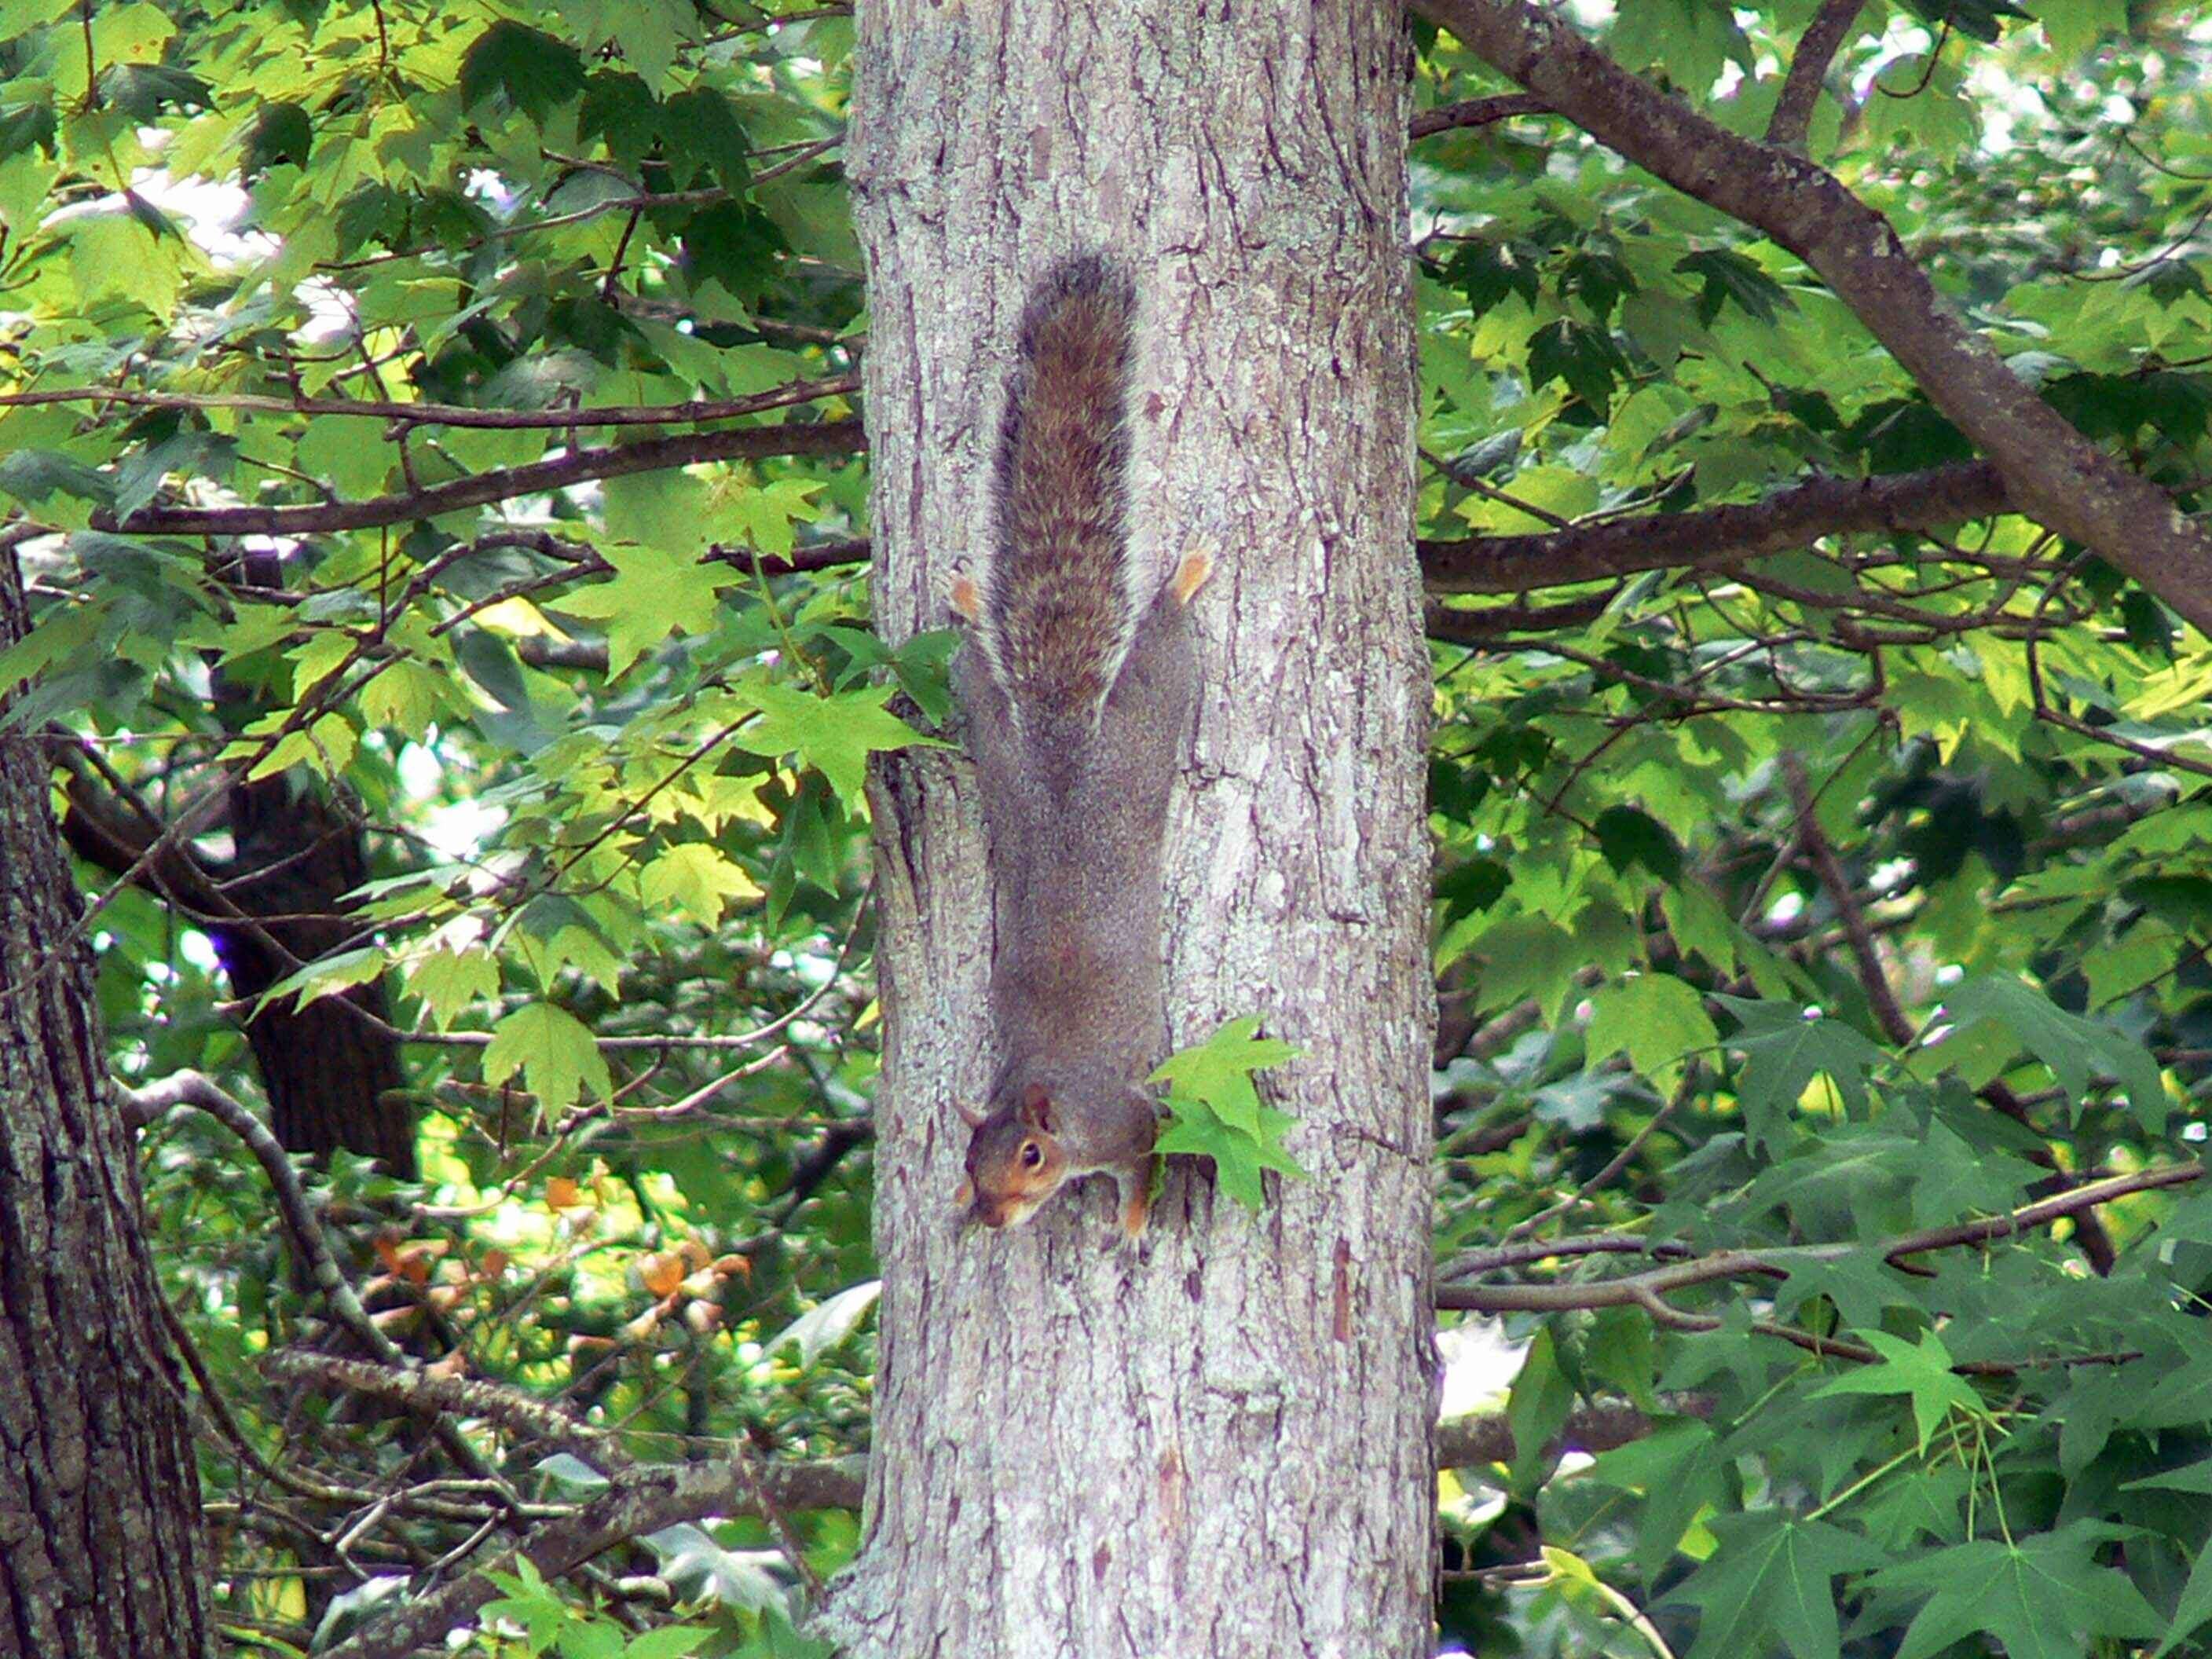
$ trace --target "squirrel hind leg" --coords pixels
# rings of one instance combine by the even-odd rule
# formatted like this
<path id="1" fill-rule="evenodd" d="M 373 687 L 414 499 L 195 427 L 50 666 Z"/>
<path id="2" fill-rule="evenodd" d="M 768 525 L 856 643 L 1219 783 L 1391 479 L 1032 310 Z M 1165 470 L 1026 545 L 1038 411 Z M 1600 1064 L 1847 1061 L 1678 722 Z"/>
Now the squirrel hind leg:
<path id="1" fill-rule="evenodd" d="M 1187 605 L 1213 572 L 1214 562 L 1212 553 L 1205 549 L 1198 549 L 1186 554 L 1178 564 L 1171 581 L 1170 589 L 1177 604 Z"/>
<path id="2" fill-rule="evenodd" d="M 959 618 L 972 626 L 980 623 L 982 614 L 982 598 L 980 586 L 973 576 L 963 571 L 955 575 L 950 585 L 948 597 L 951 608 Z"/>

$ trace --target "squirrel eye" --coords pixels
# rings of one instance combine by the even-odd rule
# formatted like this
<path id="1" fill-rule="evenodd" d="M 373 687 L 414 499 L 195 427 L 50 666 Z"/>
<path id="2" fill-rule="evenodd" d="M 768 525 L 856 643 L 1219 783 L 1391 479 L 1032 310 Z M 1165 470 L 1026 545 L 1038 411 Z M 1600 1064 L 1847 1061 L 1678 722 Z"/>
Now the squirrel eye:
<path id="1" fill-rule="evenodd" d="M 1042 1162 L 1042 1148 L 1034 1140 L 1024 1143 L 1020 1154 L 1023 1165 L 1027 1168 L 1035 1169 Z"/>

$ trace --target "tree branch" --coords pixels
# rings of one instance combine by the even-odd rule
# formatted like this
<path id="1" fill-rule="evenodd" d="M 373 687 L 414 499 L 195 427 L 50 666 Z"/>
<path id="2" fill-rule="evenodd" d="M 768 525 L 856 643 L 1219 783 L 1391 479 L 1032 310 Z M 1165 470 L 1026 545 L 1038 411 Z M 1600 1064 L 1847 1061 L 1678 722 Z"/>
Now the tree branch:
<path id="1" fill-rule="evenodd" d="M 1509 1418 L 1502 1412 L 1450 1419 L 1437 1425 L 1436 1463 L 1440 1470 L 1484 1463 L 1511 1463 L 1518 1452 Z M 1559 1449 L 1600 1453 L 1647 1437 L 1653 1427 L 1646 1414 L 1626 1401 L 1595 1401 L 1571 1412 L 1555 1440 Z M 1661 1403 L 1675 1416 L 1707 1418 L 1715 1408 L 1711 1396 L 1696 1394 L 1665 1395 Z"/>
<path id="2" fill-rule="evenodd" d="M 289 1349 L 275 1349 L 263 1358 L 262 1370 L 276 1381 L 306 1384 L 330 1395 L 365 1395 L 428 1419 L 447 1413 L 498 1423 L 526 1438 L 559 1446 L 606 1469 L 631 1467 L 632 1461 L 618 1440 L 521 1391 L 482 1379 L 441 1376 L 424 1369 L 398 1370 L 362 1361 Z"/>
<path id="3" fill-rule="evenodd" d="M 1865 0 L 1826 0 L 1801 38 L 1765 133 L 1766 144 L 1801 154 L 1805 150 L 1810 120 L 1831 63 L 1865 4 Z"/>
<path id="4" fill-rule="evenodd" d="M 312 1280 L 349 1333 L 374 1356 L 390 1364 L 406 1364 L 406 1358 L 374 1323 L 335 1261 L 291 1158 L 252 1111 L 201 1073 L 185 1069 L 136 1091 L 115 1085 L 127 1122 L 141 1128 L 178 1106 L 191 1106 L 213 1116 L 245 1142 L 270 1179 L 280 1213 Z"/>
<path id="5" fill-rule="evenodd" d="M 1875 477 L 1815 477 L 1751 503 L 1624 518 L 1555 532 L 1420 542 L 1419 550 L 1425 585 L 1431 593 L 1501 594 L 1673 568 L 1719 566 L 1803 548 L 1827 536 L 1859 532 L 1917 532 L 2009 510 L 2012 500 L 1996 466 L 1976 461 Z"/>
<path id="6" fill-rule="evenodd" d="M 1527 94 L 1502 94 L 1456 102 L 1416 113 L 1409 125 L 1409 139 L 1417 140 L 1446 131 L 1492 125 L 1515 117 L 1551 113 L 1541 100 Z"/>
<path id="7" fill-rule="evenodd" d="M 1801 757 L 1790 751 L 1782 757 L 1784 775 L 1796 814 L 1798 842 L 1810 858 L 1816 877 L 1834 905 L 1850 945 L 1860 981 L 1881 1031 L 1893 1045 L 1902 1047 L 1911 1042 L 1916 1027 L 1903 1012 L 1888 981 L 1875 938 L 1844 871 L 1818 823 L 1814 791 Z"/>
<path id="8" fill-rule="evenodd" d="M 1707 1328 L 1700 1316 L 1684 1314 L 1662 1301 L 1664 1295 L 1696 1285 L 1740 1278 L 1785 1276 L 1793 1265 L 1836 1261 L 1875 1250 L 1893 1266 L 1910 1256 L 1965 1244 L 1987 1243 L 2030 1230 L 2133 1194 L 2193 1182 L 2206 1175 L 2205 1164 L 2188 1164 L 2149 1169 L 2080 1186 L 2002 1214 L 1924 1229 L 1879 1243 L 1846 1243 L 1722 1251 L 1620 1279 L 1544 1285 L 1444 1285 L 1434 1292 L 1439 1309 L 1485 1312 L 1582 1310 L 1612 1306 L 1641 1306 L 1663 1322 L 1687 1328 Z M 1785 1327 L 1774 1327 L 1771 1334 L 1796 1340 Z M 1843 1345 L 1823 1340 L 1824 1351 L 1841 1352 Z"/>
<path id="9" fill-rule="evenodd" d="M 2014 374 L 1985 341 L 1967 331 L 1881 214 L 1865 205 L 1832 174 L 1802 157 L 1735 136 L 1620 68 L 1555 14 L 1521 0 L 1417 0 L 1418 7 L 1498 70 L 1620 155 L 1671 185 L 1764 233 L 1809 265 L 1922 388 L 1933 404 L 1996 464 L 2016 509 L 2082 544 L 2139 581 L 2198 628 L 2212 631 L 2212 537 L 2183 514 L 2166 491 L 2099 449 Z"/>
<path id="10" fill-rule="evenodd" d="M 480 428 L 567 430 L 581 428 L 692 424 L 742 417 L 817 399 L 852 393 L 860 388 L 857 373 L 811 380 L 798 380 L 746 397 L 717 401 L 538 410 L 491 409 L 444 404 L 348 398 L 283 398 L 245 393 L 180 393 L 109 386 L 76 386 L 0 394 L 0 409 L 77 403 L 173 410 L 219 410 L 294 416 L 380 418 L 412 425 Z"/>
<path id="11" fill-rule="evenodd" d="M 854 453 L 865 447 L 865 434 L 857 418 L 823 422 L 763 427 L 661 437 L 625 445 L 577 449 L 536 462 L 465 477 L 416 490 L 348 502 L 224 507 L 149 507 L 120 523 L 104 509 L 93 514 L 96 528 L 131 533 L 302 535 L 372 527 L 427 518 L 585 482 L 710 461 Z"/>
<path id="12" fill-rule="evenodd" d="M 765 1466 L 757 1472 L 735 1457 L 710 1464 L 659 1465 L 622 1471 L 611 1477 L 609 1489 L 571 1516 L 544 1524 L 487 1570 L 513 1572 L 519 1557 L 526 1557 L 548 1579 L 567 1573 L 612 1547 L 660 1528 L 706 1516 L 756 1512 L 756 1492 L 783 1510 L 855 1507 L 859 1479 L 851 1462 Z M 422 1647 L 434 1647 L 500 1592 L 483 1571 L 457 1579 L 429 1595 L 408 1601 L 329 1651 L 324 1659 L 399 1659 Z"/>

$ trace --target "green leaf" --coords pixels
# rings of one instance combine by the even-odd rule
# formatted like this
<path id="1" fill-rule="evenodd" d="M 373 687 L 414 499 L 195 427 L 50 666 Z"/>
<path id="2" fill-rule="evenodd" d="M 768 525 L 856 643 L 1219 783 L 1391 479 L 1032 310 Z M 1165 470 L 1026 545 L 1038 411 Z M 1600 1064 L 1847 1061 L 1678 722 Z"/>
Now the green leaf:
<path id="1" fill-rule="evenodd" d="M 1553 1440 L 1567 1422 L 1577 1391 L 1562 1368 L 1549 1327 L 1540 1327 L 1534 1335 L 1510 1392 L 1506 1416 L 1514 1440 L 1513 1480 L 1522 1489 L 1550 1467 Z"/>
<path id="2" fill-rule="evenodd" d="M 2150 1659 L 2160 1659 L 2212 1618 L 2212 1539 L 2209 1539 L 2197 1553 L 2175 1609 L 2174 1616 L 2158 1647 L 2154 1651 Z M 2187 1489 L 2200 1492 L 2212 1492 L 2212 1485 L 2198 1485 Z M 2136 1482 L 2135 1486 L 2154 1483 Z"/>
<path id="3" fill-rule="evenodd" d="M 2129 29 L 2127 0 L 2028 0 L 2028 9 L 2042 25 L 2055 55 L 2071 64 L 2083 58 L 2107 34 L 2124 35 Z"/>
<path id="4" fill-rule="evenodd" d="M 561 1628 L 555 1646 L 562 1659 L 621 1659 L 626 1644 L 620 1626 L 594 1618 L 586 1621 L 573 1620 Z"/>
<path id="5" fill-rule="evenodd" d="M 1261 1171 L 1270 1170 L 1303 1178 L 1306 1173 L 1282 1146 L 1283 1136 L 1297 1120 L 1261 1103 L 1253 1079 L 1254 1072 L 1293 1060 L 1300 1051 L 1278 1040 L 1256 1038 L 1257 1016 L 1225 1022 L 1206 1042 L 1179 1052 L 1160 1066 L 1150 1080 L 1169 1085 L 1171 1121 L 1157 1144 L 1159 1152 L 1188 1153 L 1213 1159 L 1220 1188 L 1255 1212 L 1265 1205 Z"/>
<path id="6" fill-rule="evenodd" d="M 623 1659 L 683 1659 L 707 1639 L 710 1632 L 702 1629 L 677 1626 L 666 1626 L 641 1633 L 631 1638 L 623 1653 Z"/>
<path id="7" fill-rule="evenodd" d="M 371 945 L 320 957 L 286 975 L 264 989 L 255 1004 L 256 1012 L 286 996 L 294 996 L 295 1009 L 358 985 L 371 983 L 380 977 L 387 957 L 381 947 Z"/>
<path id="8" fill-rule="evenodd" d="M 1824 1522 L 1800 1519 L 1778 1510 L 1764 1510 L 1712 1517 L 1707 1523 L 1721 1545 L 1714 1555 L 1662 1600 L 1698 1606 L 1703 1613 L 1688 1659 L 1722 1659 L 1766 1651 L 1777 1638 L 1796 1659 L 1837 1659 L 1841 1644 L 1833 1580 L 1879 1564 L 1883 1555 L 1868 1539 Z"/>
<path id="9" fill-rule="evenodd" d="M 682 238 L 698 279 L 715 282 L 741 301 L 757 297 L 787 246 L 786 239 L 764 213 L 753 204 L 730 201 L 707 207 L 694 215 Z"/>
<path id="10" fill-rule="evenodd" d="M 2165 1625 L 2123 1573 L 2097 1565 L 2092 1553 L 2113 1529 L 2094 1521 L 2077 1521 L 2059 1530 L 2008 1542 L 1978 1539 L 1887 1568 L 1869 1581 L 1878 1589 L 1931 1593 L 1896 1650 L 1898 1659 L 1925 1659 L 1967 1637 L 1983 1632 L 1996 1638 L 2008 1659 L 2081 1659 L 2095 1637 L 2142 1638 L 2157 1634 Z"/>
<path id="11" fill-rule="evenodd" d="M 1760 323 L 1773 324 L 1780 309 L 1795 307 L 1787 292 L 1748 258 L 1725 248 L 1692 252 L 1675 264 L 1674 270 L 1699 281 L 1700 291 L 1696 307 L 1699 319 L 1709 325 L 1713 325 L 1724 304 L 1732 303 Z"/>
<path id="12" fill-rule="evenodd" d="M 2077 1118 L 2095 1073 L 2101 1070 L 2120 1079 L 2138 1119 L 2152 1134 L 2163 1133 L 2170 1106 L 2158 1064 L 2148 1051 L 2110 1026 L 2066 1012 L 2025 981 L 2008 975 L 1980 975 L 1965 981 L 1945 995 L 1944 1009 L 1963 1031 L 1987 1021 L 2002 1027 L 2046 1066 L 2068 1097 L 2071 1115 Z"/>
<path id="13" fill-rule="evenodd" d="M 762 890 L 744 870 L 708 843 L 691 842 L 671 847 L 642 869 L 640 878 L 641 896 L 649 907 L 673 906 L 683 916 L 708 927 L 716 925 L 729 903 L 748 902 L 761 896 Z"/>
<path id="14" fill-rule="evenodd" d="M 49 613 L 37 625 L 0 653 L 0 696 L 43 672 L 57 662 L 67 661 L 93 639 L 102 622 L 101 608 L 86 605 L 61 607 Z"/>
<path id="15" fill-rule="evenodd" d="M 118 519 L 125 519 L 154 499 L 167 475 L 173 473 L 220 481 L 229 477 L 238 457 L 236 441 L 219 434 L 187 430 L 154 445 L 123 462 L 115 473 L 114 510 Z"/>
<path id="16" fill-rule="evenodd" d="M 823 489 L 819 482 L 793 478 L 741 492 L 734 496 L 724 507 L 723 522 L 731 532 L 740 532 L 750 544 L 767 555 L 781 556 L 790 554 L 795 546 L 794 525 L 810 520 L 817 511 L 811 501 Z"/>
<path id="17" fill-rule="evenodd" d="M 727 97 L 716 88 L 702 85 L 669 98 L 659 129 L 671 153 L 690 162 L 695 179 L 702 173 L 731 191 L 741 191 L 750 180 L 748 157 L 751 144 Z"/>
<path id="18" fill-rule="evenodd" d="M 173 240 L 161 239 L 130 212 L 108 212 L 85 216 L 68 222 L 70 268 L 77 289 L 87 300 L 115 296 L 132 301 L 159 315 L 173 308 L 184 282 L 180 246 Z"/>
<path id="19" fill-rule="evenodd" d="M 1672 835 L 1650 815 L 1634 806 L 1615 805 L 1599 814 L 1593 824 L 1603 855 L 1615 872 L 1623 873 L 1639 864 L 1655 877 L 1670 883 L 1678 879 L 1681 872 L 1681 854 Z"/>
<path id="20" fill-rule="evenodd" d="M 422 739 L 432 721 L 452 705 L 451 682 L 447 675 L 424 663 L 404 658 L 386 662 L 359 693 L 362 712 L 369 726 L 392 729 L 410 738 Z"/>
<path id="21" fill-rule="evenodd" d="M 582 59 L 573 46 L 513 21 L 496 21 L 471 44 L 460 64 L 459 83 L 463 105 L 473 107 L 496 95 L 540 124 L 558 106 L 580 95 L 586 84 Z"/>
<path id="22" fill-rule="evenodd" d="M 1301 1052 L 1280 1040 L 1256 1038 L 1260 1018 L 1255 1015 L 1227 1021 L 1204 1042 L 1180 1051 L 1159 1066 L 1150 1080 L 1168 1085 L 1172 1094 L 1188 1100 L 1201 1100 L 1217 1108 L 1228 1121 L 1248 1126 L 1255 1124 L 1260 1101 L 1252 1077 L 1256 1071 L 1285 1063 Z"/>
<path id="23" fill-rule="evenodd" d="M 648 647 L 658 644 L 672 632 L 698 633 L 711 628 L 720 613 L 720 592 L 742 580 L 734 572 L 689 554 L 672 552 L 653 546 L 625 547 L 611 544 L 603 551 L 617 574 L 613 580 L 564 598 L 560 607 L 571 615 L 606 623 L 610 675 L 619 676 Z"/>
<path id="24" fill-rule="evenodd" d="M 1717 997 L 1741 1023 L 1743 1030 L 1726 1039 L 1726 1046 L 1743 1051 L 1747 1062 L 1740 1082 L 1738 1097 L 1752 1136 L 1770 1145 L 1780 1138 L 1804 1091 L 1816 1075 L 1828 1077 L 1851 1110 L 1863 1111 L 1867 1104 L 1866 1075 L 1889 1058 L 1884 1051 L 1844 1023 L 1800 1005 Z"/>
<path id="25" fill-rule="evenodd" d="M 1528 373 L 1532 391 L 1554 380 L 1561 381 L 1601 417 L 1608 409 L 1613 386 L 1628 376 L 1628 366 L 1605 330 L 1562 318 L 1537 330 L 1528 341 Z"/>
<path id="26" fill-rule="evenodd" d="M 763 682 L 747 687 L 746 694 L 760 708 L 760 717 L 738 731 L 729 741 L 746 751 L 770 756 L 795 755 L 800 763 L 817 768 L 850 811 L 863 809 L 866 763 L 868 754 L 918 745 L 944 747 L 939 740 L 923 737 L 884 708 L 896 688 L 887 686 L 860 688 L 822 698 L 789 686 Z"/>
<path id="27" fill-rule="evenodd" d="M 115 495 L 112 479 L 64 454 L 36 449 L 18 449 L 0 459 L 0 489 L 30 506 L 41 507 L 58 493 L 98 504 L 112 504 Z"/>
<path id="28" fill-rule="evenodd" d="M 610 9 L 613 38 L 626 62 L 653 89 L 665 88 L 680 45 L 696 37 L 696 14 L 689 3 L 678 0 L 627 0 Z"/>
<path id="29" fill-rule="evenodd" d="M 607 480 L 605 484 L 605 520 L 609 534 L 666 554 L 678 555 L 694 562 L 708 545 L 713 494 L 706 480 L 682 470 L 633 474 Z M 721 586 L 738 581 L 737 573 L 716 567 L 706 567 Z"/>
<path id="30" fill-rule="evenodd" d="M 299 104 L 286 101 L 264 102 L 245 141 L 241 163 L 242 177 L 250 181 L 276 165 L 287 164 L 305 168 L 311 159 L 313 135 L 307 112 Z"/>
<path id="31" fill-rule="evenodd" d="M 1592 1482 L 1644 1493 L 1644 1505 L 1636 1554 L 1638 1570 L 1647 1583 L 1654 1580 L 1702 1511 L 1723 1499 L 1726 1465 L 1711 1427 L 1699 1420 L 1658 1421 L 1647 1438 L 1601 1453 L 1587 1472 Z"/>
<path id="32" fill-rule="evenodd" d="M 1719 1035 L 1698 993 L 1682 980 L 1660 974 L 1644 974 L 1597 993 L 1587 1036 L 1587 1065 L 1591 1067 L 1612 1054 L 1626 1050 L 1636 1072 L 1667 1091 L 1679 1080 L 1686 1058 L 1718 1048 Z"/>
<path id="33" fill-rule="evenodd" d="M 520 1072 L 544 1113 L 565 1111 L 586 1085 L 601 1099 L 611 1094 L 612 1085 L 607 1066 L 588 1029 L 573 1015 L 552 1005 L 540 1002 L 526 1006 L 499 1021 L 482 1056 L 482 1075 L 486 1085 L 497 1085 Z"/>
<path id="34" fill-rule="evenodd" d="M 1297 1122 L 1294 1117 L 1262 1104 L 1256 1107 L 1250 1122 L 1231 1122 L 1211 1104 L 1200 1101 L 1171 1102 L 1172 1119 L 1159 1136 L 1155 1149 L 1162 1154 L 1180 1153 L 1207 1158 L 1214 1163 L 1218 1188 L 1256 1213 L 1265 1206 L 1265 1191 L 1261 1175 L 1267 1169 L 1302 1179 L 1307 1174 L 1283 1146 L 1283 1135 Z"/>
<path id="35" fill-rule="evenodd" d="M 495 957 L 478 946 L 459 948 L 441 948 L 411 963 L 404 973 L 405 991 L 421 1000 L 438 1030 L 448 1030 L 455 1018 L 498 994 L 501 975 Z"/>
<path id="36" fill-rule="evenodd" d="M 1972 1419 L 1992 1420 L 1986 1405 L 1970 1383 L 1952 1370 L 1952 1358 L 1934 1330 L 1923 1331 L 1917 1346 L 1879 1329 L 1862 1329 L 1855 1334 L 1884 1357 L 1879 1363 L 1861 1366 L 1833 1379 L 1814 1391 L 1813 1398 L 1858 1395 L 1903 1395 L 1910 1397 L 1922 1449 L 1924 1452 L 1929 1437 L 1954 1409 Z"/>

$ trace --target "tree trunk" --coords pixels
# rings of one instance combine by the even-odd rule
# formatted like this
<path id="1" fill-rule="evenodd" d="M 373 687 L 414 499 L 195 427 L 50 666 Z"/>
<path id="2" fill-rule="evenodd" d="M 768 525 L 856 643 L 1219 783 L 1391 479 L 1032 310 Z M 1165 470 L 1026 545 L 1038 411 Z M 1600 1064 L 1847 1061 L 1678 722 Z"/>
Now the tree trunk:
<path id="1" fill-rule="evenodd" d="M 362 830 L 327 797 L 282 775 L 232 786 L 227 805 L 237 854 L 228 870 L 234 903 L 261 921 L 260 930 L 206 924 L 236 996 L 249 1002 L 295 969 L 346 944 L 358 933 L 361 923 L 344 910 L 341 899 L 368 878 Z M 320 1156 L 341 1149 L 381 1159 L 388 1173 L 404 1180 L 416 1176 L 413 1110 L 406 1097 L 398 1041 L 356 1015 L 353 1006 L 388 1024 L 391 1012 L 381 982 L 373 981 L 295 1010 L 284 998 L 252 1015 L 245 1028 L 268 1099 L 271 1129 L 286 1150 Z"/>
<path id="2" fill-rule="evenodd" d="M 300 965 L 353 943 L 361 927 L 342 901 L 370 875 L 364 834 L 329 790 L 295 769 L 265 779 L 234 781 L 227 793 L 227 816 L 234 852 L 224 875 L 230 900 L 259 924 L 256 928 L 210 925 L 209 932 L 238 999 L 250 1003 Z M 320 1156 L 341 1149 L 381 1160 L 388 1173 L 407 1181 L 417 1176 L 413 1107 L 407 1098 L 398 1042 L 356 1014 L 356 1007 L 386 1025 L 391 1012 L 380 980 L 294 1008 L 285 998 L 253 1013 L 245 1027 L 269 1103 L 271 1129 L 286 1150 Z M 213 676 L 216 711 L 226 726 L 240 732 L 267 712 L 260 696 L 218 671 Z M 280 588 L 282 564 L 269 553 L 240 553 L 234 577 L 251 586 Z"/>
<path id="3" fill-rule="evenodd" d="M 198 1484 L 180 1382 L 168 1352 L 151 1263 L 140 1227 L 140 1190 L 132 1139 L 107 1093 L 87 942 L 75 933 L 80 912 L 48 806 L 49 775 L 33 736 L 0 732 L 0 1656 L 41 1659 L 174 1659 L 210 1653 Z M 26 621 L 13 552 L 0 550 L 0 650 L 20 636 Z"/>
<path id="4" fill-rule="evenodd" d="M 1174 1656 L 1424 1655 L 1431 1646 L 1430 1027 L 1422 766 L 1430 692 L 1410 536 L 1413 395 L 1405 229 L 1406 48 L 1399 9 L 1384 0 L 1325 0 L 1298 7 L 1016 0 L 985 6 L 880 0 L 860 6 L 849 162 L 870 270 L 869 396 L 878 628 L 890 639 L 946 622 L 949 578 L 986 544 L 990 456 L 1016 319 L 1030 283 L 1057 256 L 1100 249 L 1128 266 L 1142 296 L 1130 515 L 1140 567 L 1162 574 L 1182 551 L 1209 547 L 1221 567 L 1193 606 L 1207 684 L 1194 739 L 1163 733 L 1160 764 L 1177 769 L 1164 903 L 1170 1016 L 1179 1047 L 1247 1012 L 1304 1051 L 1266 1085 L 1300 1121 L 1289 1143 L 1313 1179 L 1278 1182 L 1257 1219 L 1177 1160 L 1140 1259 L 1109 1251 L 1111 1188 L 1096 1182 L 1000 1236 L 952 1226 L 965 1132 L 953 1108 L 989 1082 L 985 988 L 991 933 L 973 770 L 956 754 L 900 757 L 875 779 L 886 1050 L 878 1102 L 877 1245 L 885 1275 L 867 1540 L 825 1621 L 855 1656 Z"/>

